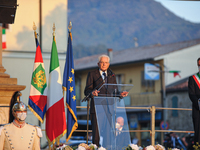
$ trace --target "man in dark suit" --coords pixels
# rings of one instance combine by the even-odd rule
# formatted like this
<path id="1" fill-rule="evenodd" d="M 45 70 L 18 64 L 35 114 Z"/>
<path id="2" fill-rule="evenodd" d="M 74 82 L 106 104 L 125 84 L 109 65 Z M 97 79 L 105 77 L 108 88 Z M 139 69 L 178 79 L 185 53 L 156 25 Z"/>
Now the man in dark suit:
<path id="1" fill-rule="evenodd" d="M 91 101 L 90 106 L 90 114 L 92 126 L 92 142 L 98 146 L 99 146 L 99 142 L 100 138 L 99 136 L 97 120 L 95 110 L 94 101 L 93 97 L 102 94 L 106 94 L 107 92 L 106 88 L 102 88 L 99 92 L 98 89 L 105 83 L 117 84 L 115 75 L 112 72 L 109 68 L 110 62 L 109 64 L 110 58 L 106 55 L 101 55 L 99 58 L 98 65 L 98 69 L 95 70 L 88 73 L 85 90 L 84 89 L 84 93 L 86 96 L 90 94 Z M 121 93 L 121 96 L 124 97 L 128 95 L 128 92 L 125 92 Z"/>
<path id="2" fill-rule="evenodd" d="M 199 144 L 200 142 L 200 58 L 198 58 L 197 63 L 199 70 L 199 72 L 198 73 L 194 75 L 189 77 L 188 86 L 188 90 L 190 99 L 192 102 L 192 116 L 194 129 L 195 135 L 194 133 L 195 145 L 197 141 Z"/>

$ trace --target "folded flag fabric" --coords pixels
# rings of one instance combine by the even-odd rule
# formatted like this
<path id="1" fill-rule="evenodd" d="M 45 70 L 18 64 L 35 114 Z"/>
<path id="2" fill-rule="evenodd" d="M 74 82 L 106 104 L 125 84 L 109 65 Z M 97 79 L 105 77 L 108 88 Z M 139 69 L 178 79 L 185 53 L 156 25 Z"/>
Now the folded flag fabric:
<path id="1" fill-rule="evenodd" d="M 179 76 L 181 78 L 180 74 L 178 73 L 181 71 L 169 71 L 169 73 L 173 73 L 174 77 Z"/>

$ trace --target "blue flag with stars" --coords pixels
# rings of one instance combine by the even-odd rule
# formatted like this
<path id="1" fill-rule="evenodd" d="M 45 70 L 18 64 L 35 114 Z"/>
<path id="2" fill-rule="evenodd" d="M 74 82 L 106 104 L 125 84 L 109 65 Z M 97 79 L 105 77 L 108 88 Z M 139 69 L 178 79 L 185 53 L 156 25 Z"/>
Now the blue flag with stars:
<path id="1" fill-rule="evenodd" d="M 64 70 L 63 81 L 63 91 L 66 91 L 66 96 L 67 114 L 67 136 L 66 141 L 67 141 L 71 138 L 72 134 L 78 127 L 77 119 L 76 106 L 76 98 L 75 83 L 74 66 L 73 56 L 72 43 L 72 35 L 70 31 L 69 30 L 68 42 L 66 58 L 65 66 Z"/>

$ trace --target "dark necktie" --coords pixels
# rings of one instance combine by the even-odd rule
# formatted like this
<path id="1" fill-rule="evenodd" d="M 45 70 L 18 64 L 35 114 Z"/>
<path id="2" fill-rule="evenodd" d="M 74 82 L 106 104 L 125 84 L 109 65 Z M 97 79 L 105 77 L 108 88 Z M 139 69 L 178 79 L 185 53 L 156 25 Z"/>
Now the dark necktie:
<path id="1" fill-rule="evenodd" d="M 107 83 L 106 73 L 104 71 L 103 74 L 105 83 Z"/>

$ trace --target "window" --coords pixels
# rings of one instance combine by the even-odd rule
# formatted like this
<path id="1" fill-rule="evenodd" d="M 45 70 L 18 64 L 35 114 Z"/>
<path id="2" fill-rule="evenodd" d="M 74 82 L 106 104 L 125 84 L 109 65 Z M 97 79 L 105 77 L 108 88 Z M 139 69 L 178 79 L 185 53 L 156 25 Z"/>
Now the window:
<path id="1" fill-rule="evenodd" d="M 117 84 L 124 84 L 124 76 L 125 75 L 119 74 L 117 75 L 116 76 L 116 80 Z M 121 90 L 120 86 L 119 88 L 118 86 L 118 90 Z"/>
<path id="2" fill-rule="evenodd" d="M 116 78 L 117 84 L 124 84 L 125 83 L 124 78 L 124 74 L 120 74 L 116 75 Z M 130 106 L 131 102 L 131 100 L 130 96 L 127 96 L 123 98 L 124 100 L 125 107 L 126 106 Z M 119 88 L 118 86 L 118 90 L 121 90 L 120 86 Z"/>
<path id="3" fill-rule="evenodd" d="M 124 75 L 123 74 L 119 74 L 115 76 L 117 77 L 116 78 L 117 84 L 124 84 Z"/>
<path id="4" fill-rule="evenodd" d="M 141 74 L 141 86 L 142 90 L 141 88 L 142 93 L 150 92 L 154 92 L 155 90 L 155 81 L 153 80 L 145 80 L 144 75 L 144 71 L 142 71 Z"/>
<path id="5" fill-rule="evenodd" d="M 178 97 L 177 96 L 173 96 L 172 99 L 172 108 L 178 108 Z M 174 117 L 178 117 L 178 110 L 172 110 L 172 116 Z"/>

